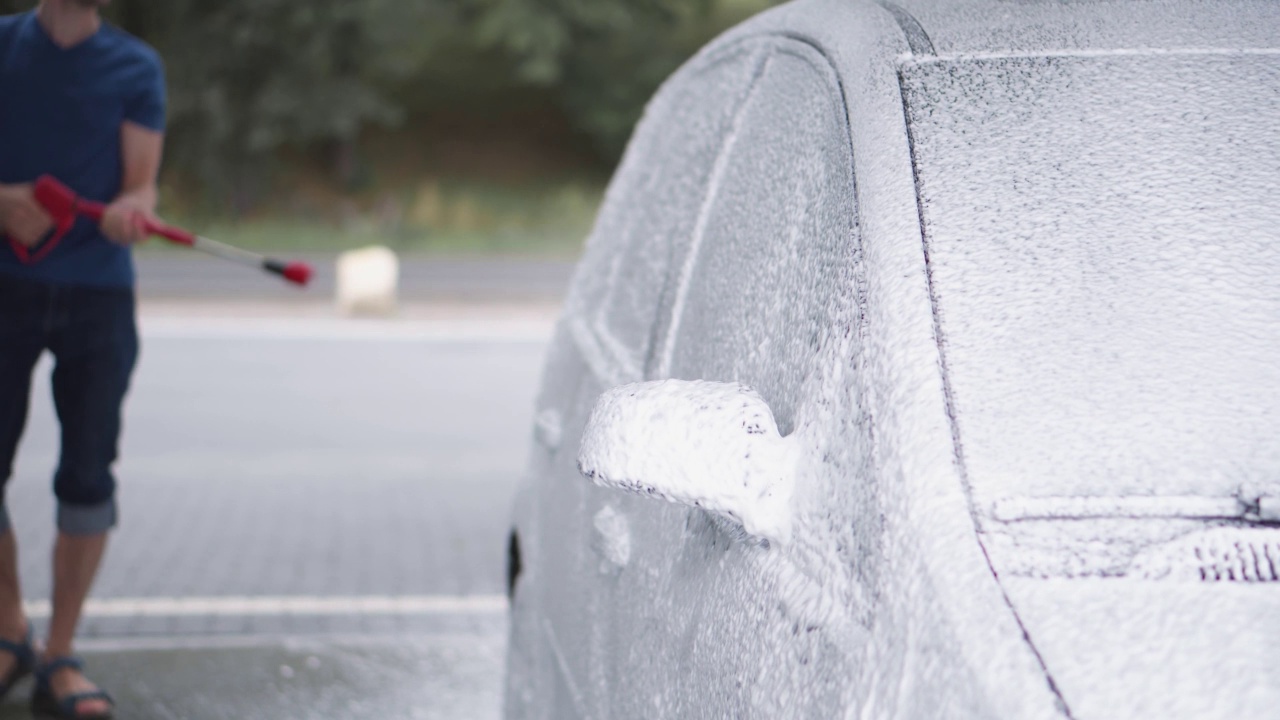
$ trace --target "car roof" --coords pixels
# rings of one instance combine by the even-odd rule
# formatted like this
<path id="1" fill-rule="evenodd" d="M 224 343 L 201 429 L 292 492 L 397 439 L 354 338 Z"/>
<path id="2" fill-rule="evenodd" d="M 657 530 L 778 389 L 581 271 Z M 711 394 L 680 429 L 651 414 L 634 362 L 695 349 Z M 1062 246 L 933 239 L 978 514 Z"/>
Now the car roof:
<path id="1" fill-rule="evenodd" d="M 1160 49 L 1204 49 L 1208 50 L 1273 48 L 1280 44 L 1280 4 L 1272 0 L 897 0 L 896 5 L 919 22 L 939 55 L 952 55 Z"/>
<path id="2" fill-rule="evenodd" d="M 809 38 L 821 46 L 833 48 L 860 40 L 835 18 L 845 14 L 842 10 L 881 10 L 892 16 L 911 41 L 912 55 L 956 56 L 1087 52 L 1197 50 L 1206 51 L 1280 49 L 1280 3 L 1273 0 L 798 0 L 762 14 L 744 26 L 750 30 L 779 32 Z"/>

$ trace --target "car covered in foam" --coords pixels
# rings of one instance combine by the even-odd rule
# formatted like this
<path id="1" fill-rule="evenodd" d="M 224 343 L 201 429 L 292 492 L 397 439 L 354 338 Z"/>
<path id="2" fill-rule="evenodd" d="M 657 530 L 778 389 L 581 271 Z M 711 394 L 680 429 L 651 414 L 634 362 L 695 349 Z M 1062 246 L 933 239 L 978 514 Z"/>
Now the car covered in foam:
<path id="1" fill-rule="evenodd" d="M 801 0 L 760 15 L 712 42 L 664 85 L 648 107 L 611 185 L 574 281 L 545 366 L 530 462 L 517 500 L 511 546 L 512 613 L 505 700 L 507 718 L 1263 718 L 1280 709 L 1280 440 L 1280 3 L 1240 1 L 1061 2 L 1054 0 Z"/>

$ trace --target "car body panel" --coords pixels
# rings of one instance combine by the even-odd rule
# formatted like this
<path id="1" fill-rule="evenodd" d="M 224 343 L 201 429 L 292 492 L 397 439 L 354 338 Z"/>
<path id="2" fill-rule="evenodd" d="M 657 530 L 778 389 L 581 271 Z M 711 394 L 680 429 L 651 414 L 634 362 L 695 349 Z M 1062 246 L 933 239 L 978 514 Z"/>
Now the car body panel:
<path id="1" fill-rule="evenodd" d="M 1280 593 L 1275 582 L 1175 582 L 1133 578 L 1015 578 L 1002 580 L 1076 718 L 1266 718 L 1274 716 L 1278 693 L 1274 672 L 1280 657 L 1280 625 L 1272 621 L 1280 611 Z M 1272 543 L 1279 533 L 1271 529 Z"/>

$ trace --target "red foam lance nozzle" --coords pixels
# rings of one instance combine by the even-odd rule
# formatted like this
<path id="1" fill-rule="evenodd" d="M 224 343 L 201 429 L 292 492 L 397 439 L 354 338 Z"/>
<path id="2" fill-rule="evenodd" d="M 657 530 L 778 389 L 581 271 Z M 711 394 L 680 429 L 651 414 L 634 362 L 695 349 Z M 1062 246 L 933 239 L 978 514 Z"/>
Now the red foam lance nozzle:
<path id="1" fill-rule="evenodd" d="M 299 262 L 293 262 L 286 265 L 282 274 L 285 279 L 298 285 L 303 286 L 307 285 L 312 276 L 312 269 L 309 265 Z"/>
<path id="2" fill-rule="evenodd" d="M 312 276 L 312 269 L 308 264 L 300 262 L 290 262 L 286 263 L 275 259 L 268 258 L 263 261 L 263 268 L 282 277 L 292 283 L 302 286 L 306 286 Z"/>

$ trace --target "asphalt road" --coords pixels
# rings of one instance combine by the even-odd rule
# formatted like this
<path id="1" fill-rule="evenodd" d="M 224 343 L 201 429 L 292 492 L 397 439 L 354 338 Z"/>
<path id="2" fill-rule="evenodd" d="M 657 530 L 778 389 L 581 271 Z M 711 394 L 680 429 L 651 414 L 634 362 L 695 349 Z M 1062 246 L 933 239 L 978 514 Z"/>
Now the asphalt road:
<path id="1" fill-rule="evenodd" d="M 500 674 L 504 644 L 500 633 L 399 636 L 251 638 L 231 637 L 196 642 L 156 640 L 95 644 L 85 654 L 93 677 L 111 690 L 117 702 L 117 717 L 130 720 L 496 720 L 500 715 Z M 22 684 L 0 707 L 0 720 L 29 720 L 28 685 Z"/>
<path id="2" fill-rule="evenodd" d="M 496 718 L 505 621 L 504 546 L 513 491 L 525 461 L 536 381 L 553 320 L 553 306 L 505 315 L 499 306 L 455 317 L 444 311 L 416 321 L 357 321 L 308 316 L 225 317 L 212 310 L 193 315 L 144 308 L 142 358 L 127 408 L 120 476 L 121 526 L 114 536 L 83 627 L 84 645 L 98 677 L 120 695 L 122 717 L 271 717 Z M 32 412 L 6 499 L 19 535 L 24 592 L 38 625 L 47 612 L 53 508 L 48 482 L 57 456 L 57 430 L 48 390 L 48 361 L 39 367 Z M 0 719 L 21 712 L 15 700 L 0 708 Z"/>
<path id="3" fill-rule="evenodd" d="M 406 256 L 400 258 L 400 296 L 407 302 L 457 301 L 491 303 L 498 302 L 554 301 L 561 297 L 573 271 L 573 262 L 566 260 L 518 258 L 447 259 Z M 306 302 L 310 298 L 329 297 L 333 295 L 336 256 L 332 254 L 305 254 L 297 259 L 308 261 L 316 271 L 309 290 L 302 291 L 286 283 L 262 277 L 261 273 L 190 251 L 175 249 L 152 249 L 135 255 L 140 293 L 144 298 L 192 300 L 258 299 L 279 302 Z"/>

